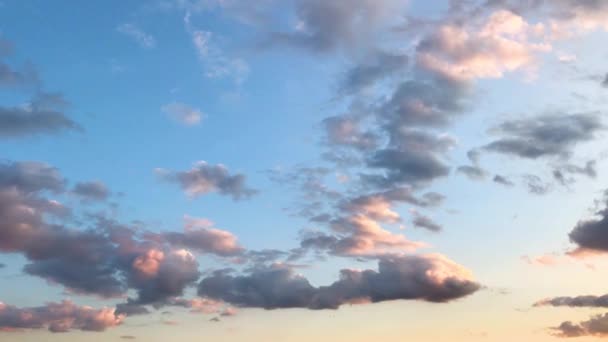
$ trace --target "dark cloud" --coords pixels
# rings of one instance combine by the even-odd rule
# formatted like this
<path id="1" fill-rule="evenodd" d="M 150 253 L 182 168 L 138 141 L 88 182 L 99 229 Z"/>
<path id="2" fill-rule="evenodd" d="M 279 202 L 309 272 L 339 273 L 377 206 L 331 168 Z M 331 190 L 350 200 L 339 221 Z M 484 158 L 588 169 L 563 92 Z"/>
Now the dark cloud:
<path id="1" fill-rule="evenodd" d="M 382 176 L 370 175 L 364 178 L 370 183 L 389 188 L 401 184 L 416 185 L 427 184 L 438 178 L 447 176 L 451 170 L 444 160 L 444 155 L 454 144 L 454 140 L 447 136 L 436 136 L 424 131 L 414 130 L 396 130 L 392 133 L 389 148 L 378 150 L 367 159 L 367 165 L 372 168 L 381 168 L 386 170 L 386 174 Z"/>
<path id="2" fill-rule="evenodd" d="M 235 200 L 239 200 L 244 198 L 248 198 L 256 194 L 257 190 L 251 189 L 245 184 L 246 178 L 244 174 L 237 174 L 231 175 L 228 169 L 223 164 L 211 165 L 203 161 L 199 161 L 194 165 L 192 169 L 185 171 L 176 171 L 176 172 L 160 169 L 156 170 L 160 177 L 165 180 L 170 182 L 177 183 L 188 195 L 196 197 L 201 196 L 213 192 L 230 196 Z"/>
<path id="3" fill-rule="evenodd" d="M 602 315 L 597 315 L 590 318 L 589 320 L 578 323 L 574 323 L 569 321 L 564 322 L 557 327 L 553 328 L 557 336 L 562 337 L 570 337 L 593 336 L 603 337 L 608 336 L 608 314 L 604 314 Z"/>
<path id="4" fill-rule="evenodd" d="M 493 179 L 493 180 L 495 183 L 510 187 L 515 185 L 513 182 L 504 176 L 500 175 L 495 175 Z"/>
<path id="5" fill-rule="evenodd" d="M 6 266 L 6 264 L 2 263 L 0 263 L 0 269 L 7 267 Z"/>
<path id="6" fill-rule="evenodd" d="M 102 201 L 106 200 L 109 196 L 110 192 L 107 186 L 103 183 L 99 181 L 91 181 L 89 182 L 80 182 L 75 185 L 72 192 L 84 200 L 95 201 Z"/>
<path id="7" fill-rule="evenodd" d="M 66 181 L 61 175 L 59 170 L 47 164 L 39 162 L 5 162 L 0 162 L 0 187 L 5 188 L 15 187 L 19 190 L 28 193 L 46 190 L 58 193 L 64 191 Z"/>
<path id="8" fill-rule="evenodd" d="M 546 299 L 535 303 L 535 306 L 556 306 L 579 307 L 608 307 L 608 295 L 599 296 L 587 295 L 586 296 L 566 297 L 558 297 Z"/>
<path id="9" fill-rule="evenodd" d="M 256 307 L 268 309 L 288 308 L 335 309 L 344 304 L 365 301 L 373 303 L 394 300 L 421 300 L 433 302 L 446 302 L 466 296 L 478 290 L 480 286 L 469 278 L 468 272 L 444 257 L 437 255 L 429 256 L 409 256 L 384 258 L 379 261 L 378 271 L 372 270 L 359 271 L 351 270 L 341 270 L 340 279 L 328 286 L 314 287 L 302 276 L 297 274 L 290 268 L 280 267 L 262 268 L 253 271 L 249 274 L 235 276 L 226 271 L 218 271 L 202 280 L 199 285 L 198 291 L 199 295 L 224 301 L 240 307 Z"/>
<path id="10" fill-rule="evenodd" d="M 124 319 L 124 315 L 117 315 L 114 310 L 109 308 L 97 309 L 85 306 L 78 306 L 69 301 L 64 301 L 60 303 L 49 303 L 44 306 L 27 308 L 20 308 L 4 304 L 0 302 L 0 331 L 8 332 L 26 329 L 47 329 L 52 332 L 66 332 L 72 330 L 95 331 L 103 331 L 108 328 L 120 325 Z"/>
<path id="11" fill-rule="evenodd" d="M 444 126 L 451 122 L 453 118 L 464 112 L 469 107 L 468 98 L 471 92 L 468 83 L 439 78 L 431 79 L 415 79 L 406 81 L 400 84 L 391 97 L 381 108 L 382 115 L 387 120 L 389 129 L 415 126 L 420 127 L 429 127 Z"/>
<path id="12" fill-rule="evenodd" d="M 14 107 L 0 107 L 0 138 L 12 138 L 45 133 L 56 133 L 68 130 L 81 130 L 80 126 L 70 119 L 62 112 L 54 110 L 35 107 L 26 108 Z"/>
<path id="13" fill-rule="evenodd" d="M 604 78 L 601 83 L 602 87 L 607 88 L 608 86 L 608 75 L 607 73 L 604 77 Z"/>
<path id="14" fill-rule="evenodd" d="M 535 159 L 542 157 L 569 157 L 574 146 L 580 143 L 593 140 L 597 132 L 605 128 L 596 112 L 582 114 L 555 114 L 526 119 L 505 121 L 494 130 L 503 137 L 490 143 L 484 147 L 485 150 L 500 153 L 513 155 L 523 158 Z"/>
<path id="15" fill-rule="evenodd" d="M 606 196 L 602 204 L 603 208 L 596 212 L 596 217 L 594 218 L 579 221 L 574 229 L 569 233 L 570 240 L 580 248 L 594 250 L 604 252 L 608 252 L 608 201 Z"/>
<path id="16" fill-rule="evenodd" d="M 414 227 L 426 229 L 433 232 L 438 232 L 442 230 L 442 226 L 434 221 L 434 220 L 427 216 L 414 212 L 412 223 Z"/>

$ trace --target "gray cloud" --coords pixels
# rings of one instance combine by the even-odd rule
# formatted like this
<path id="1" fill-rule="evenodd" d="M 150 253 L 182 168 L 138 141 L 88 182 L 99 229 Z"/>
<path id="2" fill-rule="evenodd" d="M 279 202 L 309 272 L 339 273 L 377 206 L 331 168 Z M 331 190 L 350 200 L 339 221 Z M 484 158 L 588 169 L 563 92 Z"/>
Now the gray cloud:
<path id="1" fill-rule="evenodd" d="M 589 320 L 578 323 L 574 323 L 570 321 L 566 321 L 562 323 L 557 327 L 553 328 L 557 336 L 562 337 L 573 337 L 592 336 L 605 337 L 608 333 L 608 314 L 592 316 Z"/>
<path id="2" fill-rule="evenodd" d="M 103 183 L 99 181 L 90 181 L 88 182 L 80 182 L 75 185 L 72 192 L 84 200 L 97 201 L 102 201 L 106 200 L 109 196 L 110 192 L 107 186 Z"/>
<path id="3" fill-rule="evenodd" d="M 231 175 L 228 169 L 223 164 L 211 165 L 204 161 L 198 161 L 190 170 L 184 171 L 170 171 L 162 169 L 157 169 L 156 172 L 162 179 L 172 183 L 176 183 L 189 195 L 195 197 L 205 195 L 212 192 L 216 192 L 223 195 L 229 195 L 235 200 L 239 200 L 244 198 L 248 198 L 256 194 L 258 191 L 250 188 L 245 184 L 246 177 L 242 174 L 237 174 Z"/>
<path id="4" fill-rule="evenodd" d="M 391 54 L 384 52 L 378 52 L 369 60 L 355 65 L 346 71 L 341 77 L 338 88 L 338 94 L 343 95 L 352 95 L 372 86 L 388 77 L 394 77 L 405 72 L 410 58 L 406 55 Z"/>
<path id="5" fill-rule="evenodd" d="M 595 213 L 597 217 L 579 221 L 573 230 L 569 233 L 570 240 L 581 248 L 595 250 L 603 252 L 608 252 L 608 200 L 604 199 L 602 203 L 604 207 Z"/>
<path id="6" fill-rule="evenodd" d="M 597 132 L 605 128 L 599 117 L 596 113 L 585 113 L 581 114 L 555 114 L 526 119 L 506 121 L 501 124 L 494 130 L 503 137 L 484 146 L 484 150 L 500 153 L 513 155 L 523 158 L 535 159 L 542 157 L 569 157 L 574 146 L 580 143 L 593 140 Z"/>
<path id="7" fill-rule="evenodd" d="M 378 271 L 372 270 L 359 271 L 351 270 L 341 270 L 340 279 L 328 286 L 314 287 L 303 276 L 296 274 L 291 268 L 279 267 L 264 268 L 253 270 L 250 274 L 234 276 L 227 271 L 217 271 L 200 282 L 198 289 L 199 295 L 224 301 L 240 307 L 256 307 L 268 309 L 288 308 L 335 309 L 344 304 L 365 301 L 373 303 L 394 300 L 422 300 L 432 302 L 445 302 L 457 299 L 471 294 L 479 289 L 479 285 L 470 279 L 465 270 L 442 256 L 433 255 L 429 256 L 417 256 L 387 257 L 380 260 Z M 440 276 L 435 273 L 437 269 L 446 270 Z"/>
<path id="8" fill-rule="evenodd" d="M 434 220 L 427 216 L 414 212 L 414 216 L 412 222 L 414 226 L 414 227 L 426 229 L 433 232 L 438 232 L 442 230 L 442 226 L 434 221 Z"/>
<path id="9" fill-rule="evenodd" d="M 510 187 L 515 185 L 513 182 L 506 177 L 501 175 L 495 175 L 493 179 L 494 182 L 498 184 Z"/>

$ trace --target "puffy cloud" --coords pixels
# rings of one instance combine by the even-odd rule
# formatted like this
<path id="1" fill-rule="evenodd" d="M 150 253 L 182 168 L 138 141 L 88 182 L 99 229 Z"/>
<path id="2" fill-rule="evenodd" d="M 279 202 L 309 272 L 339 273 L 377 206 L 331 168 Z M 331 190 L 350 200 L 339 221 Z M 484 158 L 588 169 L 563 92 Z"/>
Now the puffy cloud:
<path id="1" fill-rule="evenodd" d="M 31 107 L 8 107 L 0 106 L 0 137 L 7 138 L 12 138 L 45 133 L 57 133 L 62 131 L 75 130 L 81 130 L 80 126 L 69 118 L 63 112 L 49 108 L 42 108 L 35 106 Z"/>
<path id="2" fill-rule="evenodd" d="M 608 199 L 604 199 L 603 204 L 604 207 L 597 212 L 595 218 L 579 221 L 574 229 L 570 232 L 569 236 L 571 241 L 576 244 L 579 248 L 584 249 L 592 250 L 600 252 L 608 252 Z M 604 195 L 608 197 L 608 193 Z"/>
<path id="3" fill-rule="evenodd" d="M 0 187 L 5 188 L 15 187 L 19 190 L 28 193 L 44 190 L 48 190 L 56 193 L 64 191 L 66 181 L 61 175 L 58 169 L 45 163 L 37 162 L 4 162 L 0 164 Z"/>
<path id="4" fill-rule="evenodd" d="M 162 237 L 167 241 L 173 245 L 178 246 L 205 253 L 211 253 L 222 256 L 232 256 L 240 254 L 245 250 L 237 243 L 237 237 L 231 233 L 220 229 L 213 228 L 213 222 L 203 219 L 185 216 L 185 232 L 170 232 L 162 233 Z"/>
<path id="5" fill-rule="evenodd" d="M 568 157 L 571 153 L 574 146 L 581 143 L 593 140 L 597 132 L 604 129 L 600 117 L 595 113 L 583 113 L 579 114 L 554 114 L 524 119 L 506 121 L 495 128 L 496 133 L 504 136 L 483 147 L 489 151 L 513 155 L 523 158 L 535 159 L 542 157 Z"/>
<path id="6" fill-rule="evenodd" d="M 84 200 L 95 201 L 102 201 L 106 200 L 109 196 L 110 192 L 107 186 L 103 182 L 97 181 L 90 181 L 88 182 L 80 182 L 75 185 L 72 192 Z"/>
<path id="7" fill-rule="evenodd" d="M 473 280 L 469 271 L 440 255 L 388 257 L 379 260 L 378 270 L 366 270 L 362 271 L 345 269 L 340 272 L 340 279 L 328 286 L 314 287 L 302 276 L 295 273 L 292 269 L 279 266 L 257 269 L 248 274 L 235 276 L 225 271 L 217 271 L 200 282 L 198 292 L 202 296 L 219 299 L 240 307 L 256 307 L 268 309 L 287 308 L 335 309 L 346 303 L 367 301 L 373 303 L 394 300 L 422 300 L 432 302 L 446 302 L 466 296 L 478 290 L 480 286 Z"/>
<path id="8" fill-rule="evenodd" d="M 175 120 L 185 125 L 191 126 L 199 124 L 204 115 L 200 110 L 192 107 L 186 104 L 177 102 L 173 102 L 168 104 L 161 107 L 161 110 L 174 120 Z"/>
<path id="9" fill-rule="evenodd" d="M 108 308 L 96 309 L 86 306 L 78 306 L 69 301 L 64 301 L 60 303 L 49 303 L 43 306 L 26 308 L 21 308 L 5 304 L 0 301 L 0 330 L 5 332 L 22 330 L 23 329 L 41 329 L 46 328 L 52 332 L 66 332 L 72 330 L 95 331 L 103 331 L 108 328 L 120 325 L 125 317 L 124 315 L 116 314 L 114 309 Z"/>
<path id="10" fill-rule="evenodd" d="M 117 31 L 129 37 L 142 47 L 147 48 L 154 48 L 156 45 L 156 41 L 155 37 L 149 34 L 144 31 L 139 27 L 133 24 L 129 23 L 119 25 L 116 29 Z"/>
<path id="11" fill-rule="evenodd" d="M 562 337 L 570 337 L 593 336 L 603 337 L 608 336 L 608 314 L 601 315 L 597 315 L 590 318 L 589 320 L 578 323 L 574 323 L 570 321 L 566 321 L 562 323 L 557 327 L 553 328 L 557 336 Z"/>
<path id="12" fill-rule="evenodd" d="M 211 165 L 204 161 L 198 161 L 190 170 L 184 171 L 170 171 L 162 169 L 156 169 L 157 174 L 164 180 L 169 182 L 176 183 L 190 196 L 196 197 L 214 192 L 224 195 L 229 195 L 235 200 L 252 197 L 257 191 L 246 186 L 245 181 L 246 177 L 242 174 L 237 174 L 231 175 L 228 169 L 223 164 Z"/>
<path id="13" fill-rule="evenodd" d="M 492 13 L 480 27 L 465 27 L 453 24 L 443 24 L 438 27 L 418 45 L 416 57 L 418 64 L 421 68 L 435 72 L 452 79 L 500 78 L 506 72 L 510 72 L 531 66 L 534 62 L 534 52 L 550 50 L 550 46 L 542 43 L 534 43 L 529 41 L 530 36 L 540 35 L 544 30 L 543 24 L 529 25 L 522 17 L 507 10 L 500 10 Z"/>

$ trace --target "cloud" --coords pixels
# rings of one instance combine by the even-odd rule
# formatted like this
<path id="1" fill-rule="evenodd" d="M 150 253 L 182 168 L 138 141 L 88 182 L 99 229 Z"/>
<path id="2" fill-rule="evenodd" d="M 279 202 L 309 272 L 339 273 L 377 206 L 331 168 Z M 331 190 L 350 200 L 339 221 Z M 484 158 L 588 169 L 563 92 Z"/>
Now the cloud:
<path id="1" fill-rule="evenodd" d="M 335 2 L 329 2 L 321 0 L 295 0 L 295 14 L 297 23 L 292 30 L 272 33 L 265 44 L 274 46 L 281 45 L 302 48 L 314 52 L 328 53 L 337 50 L 355 51 L 368 48 L 371 43 L 378 33 L 384 30 L 397 20 L 404 9 L 405 5 L 399 1 L 389 0 L 354 0 L 347 3 Z"/>
<path id="2" fill-rule="evenodd" d="M 383 52 L 378 52 L 365 61 L 354 65 L 343 74 L 340 78 L 337 91 L 339 95 L 353 95 L 358 93 L 375 85 L 388 77 L 394 77 L 404 72 L 408 66 L 409 58 L 407 55 L 395 54 Z"/>
<path id="3" fill-rule="evenodd" d="M 586 249 L 601 252 L 608 252 L 608 199 L 603 199 L 602 204 L 604 207 L 595 213 L 595 218 L 579 221 L 572 231 L 569 234 L 569 239 L 581 249 Z"/>
<path id="4" fill-rule="evenodd" d="M 580 114 L 553 114 L 524 119 L 506 121 L 495 128 L 496 132 L 503 136 L 485 146 L 484 150 L 517 156 L 522 158 L 535 159 L 542 157 L 555 157 L 568 158 L 572 152 L 573 147 L 581 143 L 593 140 L 597 132 L 605 128 L 599 117 L 596 113 L 584 113 Z"/>
<path id="5" fill-rule="evenodd" d="M 167 232 L 161 234 L 163 239 L 174 245 L 205 253 L 211 253 L 222 256 L 233 256 L 238 255 L 244 252 L 244 248 L 239 245 L 237 241 L 237 237 L 231 233 L 220 229 L 213 228 L 213 222 L 203 219 L 185 216 L 185 232 Z"/>
<path id="6" fill-rule="evenodd" d="M 229 195 L 235 200 L 245 199 L 255 195 L 257 191 L 246 186 L 245 181 L 245 175 L 241 174 L 237 174 L 231 175 L 228 169 L 223 164 L 211 165 L 204 161 L 198 161 L 190 170 L 184 171 L 177 171 L 175 172 L 162 169 L 156 169 L 157 174 L 164 180 L 172 183 L 176 183 L 189 195 L 193 197 L 198 197 L 212 192 L 216 192 L 223 195 Z"/>
<path id="7" fill-rule="evenodd" d="M 603 337 L 608 336 L 608 313 L 603 315 L 597 315 L 590 318 L 589 320 L 578 323 L 574 323 L 570 321 L 566 321 L 560 324 L 558 327 L 552 328 L 557 336 L 562 337 L 570 337 L 593 336 Z"/>
<path id="8" fill-rule="evenodd" d="M 107 186 L 103 182 L 97 181 L 90 181 L 88 182 L 80 182 L 75 185 L 72 192 L 84 200 L 95 201 L 102 201 L 106 200 L 109 196 L 110 192 Z"/>
<path id="9" fill-rule="evenodd" d="M 103 331 L 108 328 L 120 325 L 125 317 L 124 315 L 117 315 L 114 309 L 108 308 L 96 309 L 86 306 L 78 306 L 69 301 L 64 301 L 59 303 L 49 303 L 44 306 L 25 308 L 20 308 L 0 302 L 0 332 L 4 332 L 17 331 L 25 329 L 47 329 L 52 332 L 58 333 L 72 330 L 95 331 Z"/>
<path id="10" fill-rule="evenodd" d="M 365 301 L 374 303 L 395 300 L 422 300 L 432 302 L 448 302 L 471 294 L 479 289 L 479 285 L 473 281 L 470 273 L 460 266 L 440 255 L 387 257 L 379 261 L 378 270 L 366 270 L 362 271 L 346 269 L 340 272 L 340 279 L 328 286 L 314 287 L 302 276 L 295 273 L 292 269 L 278 266 L 253 270 L 250 274 L 234 276 L 224 271 L 218 271 L 200 281 L 198 295 L 219 299 L 240 307 L 255 307 L 268 309 L 291 308 L 326 309 L 336 309 L 344 304 Z"/>
<path id="11" fill-rule="evenodd" d="M 401 184 L 416 185 L 427 184 L 439 178 L 445 177 L 450 173 L 450 168 L 443 159 L 444 154 L 455 144 L 452 138 L 442 135 L 436 136 L 425 131 L 415 130 L 401 130 L 392 133 L 391 143 L 388 148 L 376 150 L 367 160 L 367 167 L 385 169 L 386 173 L 378 177 L 373 175 L 366 177 L 368 182 L 383 187 L 390 187 Z"/>
<path id="12" fill-rule="evenodd" d="M 557 306 L 578 307 L 608 307 L 608 295 L 598 296 L 586 295 L 588 296 L 564 297 L 557 297 L 545 299 L 538 302 L 533 306 L 552 306 L 559 307 Z"/>
<path id="13" fill-rule="evenodd" d="M 487 175 L 486 171 L 481 168 L 477 166 L 464 165 L 457 168 L 457 172 L 461 173 L 468 177 L 469 179 L 478 181 L 479 180 L 483 180 L 485 179 Z"/>
<path id="14" fill-rule="evenodd" d="M 442 226 L 429 217 L 421 214 L 414 210 L 413 212 L 412 210 L 413 216 L 412 225 L 413 223 L 414 227 L 426 229 L 433 232 L 438 232 L 442 230 Z"/>
<path id="15" fill-rule="evenodd" d="M 510 180 L 504 176 L 500 175 L 495 175 L 493 179 L 494 182 L 498 184 L 510 187 L 514 186 L 515 184 Z"/>
<path id="16" fill-rule="evenodd" d="M 0 87 L 17 88 L 38 86 L 40 82 L 38 73 L 32 64 L 27 63 L 20 67 L 15 67 L 3 61 L 3 59 L 13 55 L 13 44 L 9 41 L 0 37 Z"/>
<path id="17" fill-rule="evenodd" d="M 69 118 L 59 109 L 44 103 L 37 102 L 38 98 L 34 98 L 27 106 L 15 107 L 0 106 L 0 138 L 16 138 L 33 135 L 44 134 L 55 134 L 64 131 L 79 131 L 83 129 L 80 126 Z"/>
<path id="18" fill-rule="evenodd" d="M 241 58 L 230 57 L 213 41 L 214 37 L 213 32 L 197 29 L 192 23 L 192 12 L 187 12 L 184 18 L 184 23 L 187 31 L 190 37 L 199 59 L 205 69 L 205 75 L 210 78 L 219 79 L 228 77 L 233 79 L 237 85 L 241 85 L 247 78 L 250 70 L 247 62 Z"/>
<path id="19" fill-rule="evenodd" d="M 192 107 L 186 104 L 177 102 L 173 102 L 168 104 L 161 107 L 162 111 L 174 120 L 188 126 L 191 126 L 199 124 L 204 115 L 200 110 Z"/>
<path id="20" fill-rule="evenodd" d="M 144 48 L 148 48 L 148 49 L 156 47 L 156 41 L 155 37 L 145 32 L 139 27 L 133 24 L 129 23 L 125 23 L 117 26 L 116 30 L 121 33 L 129 37 L 135 41 L 139 45 Z"/>
<path id="21" fill-rule="evenodd" d="M 501 78 L 505 72 L 511 72 L 531 66 L 534 62 L 534 53 L 550 50 L 550 46 L 541 42 L 531 42 L 530 39 L 543 33 L 544 28 L 542 24 L 530 25 L 520 16 L 508 10 L 499 10 L 490 14 L 482 25 L 471 25 L 467 28 L 463 25 L 449 24 L 438 25 L 430 35 L 424 37 L 417 47 L 416 60 L 419 67 L 442 75 L 447 78 L 465 80 L 481 78 Z"/>
<path id="22" fill-rule="evenodd" d="M 373 149 L 377 146 L 379 138 L 378 136 L 371 132 L 362 132 L 360 129 L 360 119 L 353 116 L 334 116 L 324 119 L 322 122 L 326 135 L 328 144 L 332 145 L 352 147 L 361 150 L 368 150 Z"/>

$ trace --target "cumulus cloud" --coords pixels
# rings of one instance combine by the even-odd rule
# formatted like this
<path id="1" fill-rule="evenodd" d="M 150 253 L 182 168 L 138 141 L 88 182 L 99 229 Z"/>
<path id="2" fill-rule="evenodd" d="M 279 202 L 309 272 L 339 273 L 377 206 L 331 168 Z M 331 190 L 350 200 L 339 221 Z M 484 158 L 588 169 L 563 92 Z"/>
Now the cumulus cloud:
<path id="1" fill-rule="evenodd" d="M 155 37 L 145 32 L 141 28 L 134 24 L 128 23 L 119 25 L 116 29 L 117 31 L 133 39 L 136 43 L 142 47 L 147 48 L 154 48 L 156 45 L 156 41 Z"/>
<path id="2" fill-rule="evenodd" d="M 340 279 L 330 285 L 317 287 L 312 286 L 307 279 L 288 268 L 279 266 L 257 269 L 246 275 L 233 275 L 225 271 L 217 271 L 200 282 L 197 293 L 202 296 L 219 299 L 239 307 L 256 307 L 268 309 L 289 308 L 328 309 L 336 309 L 345 304 L 356 302 L 380 302 L 394 300 L 422 300 L 432 302 L 446 302 L 466 296 L 478 290 L 480 286 L 472 278 L 470 272 L 441 255 L 386 257 L 379 261 L 378 270 L 352 270 L 348 269 L 340 271 Z"/>
<path id="3" fill-rule="evenodd" d="M 188 126 L 191 126 L 199 124 L 204 115 L 200 110 L 192 107 L 186 104 L 177 102 L 173 102 L 168 104 L 161 107 L 162 111 L 174 120 Z"/>
<path id="4" fill-rule="evenodd" d="M 531 66 L 534 62 L 534 56 L 536 52 L 550 50 L 550 46 L 541 42 L 533 42 L 529 40 L 543 33 L 544 29 L 542 24 L 530 25 L 520 16 L 508 10 L 499 10 L 491 14 L 482 25 L 474 27 L 465 27 L 461 25 L 445 24 L 439 26 L 418 44 L 416 57 L 418 65 L 423 68 L 440 74 L 451 79 L 501 78 L 505 72 L 511 72 Z"/>
<path id="5" fill-rule="evenodd" d="M 103 331 L 108 328 L 114 327 L 120 325 L 126 316 L 116 314 L 114 309 L 110 308 L 95 309 L 87 306 L 78 306 L 69 301 L 64 301 L 59 303 L 49 303 L 43 306 L 25 308 L 21 308 L 0 302 L 0 332 L 6 332 L 23 330 L 28 329 L 47 329 L 52 332 L 58 333 L 72 330 L 93 331 Z"/>
<path id="6" fill-rule="evenodd" d="M 372 55 L 368 60 L 355 64 L 344 73 L 340 78 L 338 86 L 338 94 L 343 95 L 351 95 L 356 94 L 373 86 L 385 79 L 390 77 L 394 77 L 405 72 L 409 62 L 409 58 L 407 55 L 387 53 L 381 51 Z"/>
<path id="7" fill-rule="evenodd" d="M 242 174 L 237 174 L 231 175 L 228 169 L 223 164 L 211 165 L 204 161 L 198 161 L 190 170 L 184 171 L 170 171 L 162 169 L 156 169 L 157 174 L 164 180 L 170 182 L 178 184 L 187 194 L 193 197 L 198 197 L 213 192 L 230 196 L 235 200 L 239 200 L 244 198 L 248 198 L 256 194 L 258 191 L 250 188 L 245 184 L 246 177 Z"/>
<path id="8" fill-rule="evenodd" d="M 608 194 L 605 194 L 606 198 L 602 202 L 603 208 L 595 213 L 596 217 L 579 221 L 569 235 L 571 241 L 577 245 L 581 249 L 586 249 L 601 252 L 608 252 Z"/>
<path id="9" fill-rule="evenodd" d="M 230 232 L 218 229 L 213 227 L 213 222 L 203 219 L 185 216 L 185 232 L 170 232 L 162 233 L 163 238 L 170 243 L 174 245 L 205 253 L 211 253 L 223 256 L 235 256 L 245 251 L 237 242 L 237 237 Z"/>
<path id="10" fill-rule="evenodd" d="M 322 123 L 325 130 L 328 144 L 332 145 L 352 147 L 361 150 L 369 150 L 375 148 L 378 143 L 378 136 L 372 132 L 362 132 L 360 126 L 360 118 L 352 116 L 344 116 L 335 116 L 324 119 Z"/>

